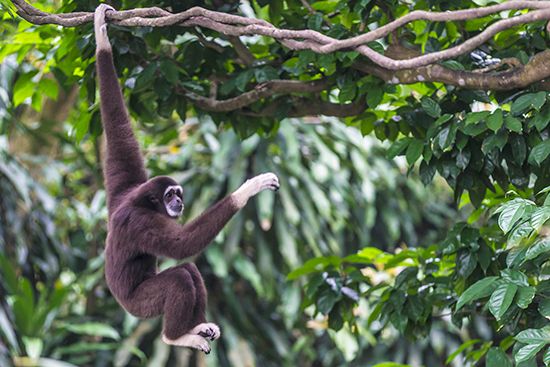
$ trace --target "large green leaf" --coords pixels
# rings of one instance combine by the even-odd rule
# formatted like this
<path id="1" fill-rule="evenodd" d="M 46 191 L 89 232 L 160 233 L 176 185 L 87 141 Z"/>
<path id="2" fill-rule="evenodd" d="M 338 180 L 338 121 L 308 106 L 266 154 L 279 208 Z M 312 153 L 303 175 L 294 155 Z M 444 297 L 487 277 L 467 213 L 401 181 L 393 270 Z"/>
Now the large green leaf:
<path id="1" fill-rule="evenodd" d="M 500 213 L 498 220 L 498 223 L 501 229 L 506 233 L 508 233 L 520 219 L 521 219 L 525 212 L 527 207 L 532 205 L 532 202 L 521 199 L 515 199 L 505 204 L 500 208 L 499 207 Z"/>
<path id="2" fill-rule="evenodd" d="M 422 109 L 423 108 L 426 113 L 432 117 L 436 118 L 440 116 L 441 114 L 441 107 L 432 99 L 428 97 L 426 97 L 421 100 Z"/>
<path id="3" fill-rule="evenodd" d="M 550 343 L 550 327 L 545 327 L 540 329 L 528 329 L 521 332 L 516 335 L 515 339 L 520 342 L 526 344 Z"/>
<path id="4" fill-rule="evenodd" d="M 467 349 L 480 342 L 482 341 L 479 339 L 473 339 L 467 341 L 463 343 L 454 351 L 447 358 L 445 362 L 446 364 L 450 364 L 458 355 Z"/>
<path id="5" fill-rule="evenodd" d="M 491 295 L 489 302 L 489 308 L 490 312 L 494 315 L 497 320 L 500 320 L 501 318 L 508 309 L 512 303 L 518 287 L 516 284 L 509 283 L 505 283 L 497 287 Z"/>
<path id="6" fill-rule="evenodd" d="M 486 356 L 486 367 L 512 367 L 512 363 L 502 349 L 496 347 L 492 347 L 489 351 Z"/>
<path id="7" fill-rule="evenodd" d="M 94 322 L 85 322 L 87 323 L 75 324 L 71 324 L 67 323 L 63 324 L 63 328 L 67 329 L 69 331 L 77 334 L 81 334 L 99 337 L 104 337 L 119 340 L 120 336 L 116 329 L 111 326 L 104 323 Z"/>
<path id="8" fill-rule="evenodd" d="M 534 287 L 519 287 L 517 292 L 516 303 L 520 308 L 525 309 L 530 305 L 534 298 L 536 292 L 536 288 Z"/>
<path id="9" fill-rule="evenodd" d="M 487 277 L 478 281 L 469 287 L 459 298 L 456 307 L 457 311 L 465 305 L 475 300 L 488 296 L 496 289 L 498 277 L 494 276 L 490 277 Z"/>
<path id="10" fill-rule="evenodd" d="M 528 159 L 529 163 L 539 165 L 550 155 L 550 139 L 542 142 L 535 146 L 531 151 Z"/>
<path id="11" fill-rule="evenodd" d="M 525 346 L 518 350 L 516 354 L 515 355 L 515 359 L 516 363 L 521 363 L 525 361 L 527 361 L 533 358 L 546 344 L 547 343 L 540 343 L 536 344 L 530 344 Z"/>

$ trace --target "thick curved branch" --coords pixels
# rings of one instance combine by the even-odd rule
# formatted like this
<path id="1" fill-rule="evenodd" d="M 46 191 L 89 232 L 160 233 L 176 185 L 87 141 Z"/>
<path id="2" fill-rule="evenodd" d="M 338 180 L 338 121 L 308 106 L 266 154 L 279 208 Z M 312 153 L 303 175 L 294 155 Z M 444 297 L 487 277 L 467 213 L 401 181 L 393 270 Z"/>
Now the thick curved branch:
<path id="1" fill-rule="evenodd" d="M 516 65 L 513 69 L 494 73 L 482 74 L 478 71 L 468 71 L 454 70 L 435 64 L 419 68 L 394 71 L 382 68 L 376 65 L 357 61 L 351 67 L 366 74 L 373 75 L 391 84 L 410 84 L 418 82 L 439 82 L 464 88 L 479 90 L 508 90 L 526 87 L 537 82 L 541 82 L 538 86 L 540 90 L 550 90 L 550 84 L 542 81 L 550 77 L 550 50 L 546 50 L 537 54 L 525 65 Z M 418 55 L 416 51 L 400 47 L 399 51 L 393 55 L 397 58 L 404 58 Z"/>
<path id="2" fill-rule="evenodd" d="M 284 45 L 294 50 L 309 49 L 317 53 L 327 53 L 345 49 L 356 50 L 381 67 L 391 70 L 398 70 L 422 67 L 469 52 L 488 40 L 499 32 L 520 24 L 550 19 L 550 2 L 522 0 L 507 2 L 489 7 L 445 12 L 436 12 L 414 11 L 377 29 L 358 36 L 343 40 L 335 39 L 312 30 L 294 30 L 278 29 L 266 21 L 211 11 L 197 7 L 176 14 L 157 8 L 148 8 L 111 12 L 107 16 L 113 23 L 126 26 L 167 26 L 172 25 L 199 26 L 214 30 L 230 36 L 261 35 L 275 38 Z M 414 20 L 443 21 L 452 21 L 478 18 L 506 10 L 532 9 L 531 12 L 495 22 L 476 36 L 452 48 L 403 60 L 396 60 L 380 54 L 365 45 L 365 43 L 384 37 L 396 29 Z M 74 26 L 90 22 L 94 14 L 82 12 L 62 15 L 45 13 L 31 6 L 23 0 L 12 0 L 20 16 L 36 25 L 49 23 L 67 26 Z"/>
<path id="3" fill-rule="evenodd" d="M 271 97 L 279 93 L 283 94 L 298 93 L 318 93 L 326 89 L 329 85 L 329 81 L 326 79 L 305 82 L 289 80 L 274 80 L 259 84 L 253 90 L 240 94 L 239 96 L 223 100 L 219 100 L 212 97 L 205 97 L 192 92 L 185 88 L 179 87 L 178 92 L 184 95 L 198 107 L 206 111 L 215 112 L 227 112 L 237 110 L 245 107 L 263 98 Z"/>

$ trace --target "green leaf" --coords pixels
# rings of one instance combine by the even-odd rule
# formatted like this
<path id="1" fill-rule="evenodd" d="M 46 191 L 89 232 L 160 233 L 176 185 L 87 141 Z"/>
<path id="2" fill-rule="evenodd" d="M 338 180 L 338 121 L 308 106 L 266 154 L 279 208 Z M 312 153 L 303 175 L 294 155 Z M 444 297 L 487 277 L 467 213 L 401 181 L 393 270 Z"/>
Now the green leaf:
<path id="1" fill-rule="evenodd" d="M 177 84 L 179 81 L 179 73 L 177 65 L 172 61 L 170 60 L 163 60 L 160 65 L 160 70 L 166 79 L 170 84 Z"/>
<path id="2" fill-rule="evenodd" d="M 238 256 L 234 261 L 233 265 L 236 271 L 245 279 L 249 281 L 259 295 L 264 295 L 265 291 L 261 276 L 253 263 L 247 258 L 243 256 Z"/>
<path id="3" fill-rule="evenodd" d="M 502 149 L 506 144 L 508 140 L 508 131 L 499 131 L 498 133 L 491 135 L 484 139 L 481 148 L 482 152 L 486 154 L 490 153 L 493 149 L 497 149 L 502 152 Z"/>
<path id="4" fill-rule="evenodd" d="M 319 31 L 323 22 L 323 19 L 322 14 L 318 13 L 316 13 L 308 17 L 308 23 L 307 21 L 308 28 L 318 31 Z"/>
<path id="5" fill-rule="evenodd" d="M 404 138 L 394 142 L 388 149 L 386 156 L 390 159 L 392 159 L 401 154 L 407 147 L 411 141 L 413 139 L 409 138 Z"/>
<path id="6" fill-rule="evenodd" d="M 539 329 L 528 329 L 518 333 L 515 337 L 516 340 L 524 344 L 531 344 L 546 343 L 544 344 L 550 343 L 550 327 L 547 326 Z"/>
<path id="7" fill-rule="evenodd" d="M 440 116 L 441 114 L 441 109 L 438 103 L 436 102 L 432 99 L 428 97 L 424 97 L 421 101 L 421 105 L 425 112 L 432 117 L 436 118 Z"/>
<path id="8" fill-rule="evenodd" d="M 516 99 L 513 103 L 511 107 L 511 113 L 516 116 L 521 114 L 525 112 L 529 109 L 534 106 L 534 103 L 540 103 L 540 98 L 537 100 L 535 100 L 535 94 L 533 93 L 530 93 L 523 95 Z"/>
<path id="9" fill-rule="evenodd" d="M 522 272 L 517 270 L 510 269 L 506 269 L 502 271 L 501 272 L 501 276 L 503 280 L 509 283 L 515 284 L 521 287 L 525 287 L 529 286 L 528 279 L 526 275 Z"/>
<path id="10" fill-rule="evenodd" d="M 344 84 L 340 89 L 340 91 L 338 97 L 340 103 L 345 103 L 345 102 L 353 100 L 355 98 L 357 89 L 356 83 L 352 80 L 350 80 Z"/>
<path id="11" fill-rule="evenodd" d="M 58 85 L 55 80 L 46 78 L 42 78 L 44 79 L 41 79 L 38 85 L 38 90 L 49 98 L 53 100 L 57 100 L 59 89 Z"/>
<path id="12" fill-rule="evenodd" d="M 550 348 L 548 348 L 544 354 L 543 359 L 543 361 L 546 367 L 550 366 Z"/>
<path id="13" fill-rule="evenodd" d="M 489 300 L 489 308 L 490 312 L 494 315 L 497 320 L 500 320 L 501 318 L 508 309 L 512 303 L 518 287 L 517 285 L 510 283 L 506 283 L 499 286 L 492 294 Z"/>
<path id="14" fill-rule="evenodd" d="M 548 319 L 550 319 L 550 299 L 543 299 L 539 301 L 538 310 L 541 315 Z"/>
<path id="15" fill-rule="evenodd" d="M 420 140 L 415 139 L 410 142 L 407 148 L 406 155 L 406 159 L 409 164 L 412 164 L 416 162 L 422 153 L 424 146 L 424 142 Z"/>
<path id="16" fill-rule="evenodd" d="M 333 256 L 329 256 L 327 257 L 317 257 L 309 260 L 304 263 L 304 265 L 294 270 L 288 274 L 287 279 L 289 280 L 293 280 L 305 275 L 323 270 L 328 265 L 338 266 L 342 261 L 339 257 Z"/>
<path id="17" fill-rule="evenodd" d="M 530 127 L 534 126 L 539 132 L 546 128 L 550 122 L 550 106 L 546 105 L 540 112 L 535 114 L 533 118 L 531 120 L 529 124 Z"/>
<path id="18" fill-rule="evenodd" d="M 330 289 L 323 291 L 317 300 L 316 304 L 317 306 L 317 310 L 323 314 L 326 315 L 331 311 L 335 304 L 341 297 L 341 296 Z"/>
<path id="19" fill-rule="evenodd" d="M 477 265 L 477 254 L 469 251 L 460 251 L 456 258 L 456 265 L 457 273 L 460 277 L 465 278 L 469 277 L 475 269 Z"/>
<path id="20" fill-rule="evenodd" d="M 538 352 L 547 344 L 545 343 L 540 343 L 536 344 L 533 344 L 527 345 L 518 350 L 515 355 L 515 360 L 517 364 L 518 364 L 531 359 L 531 358 L 535 357 Z"/>
<path id="21" fill-rule="evenodd" d="M 535 242 L 527 251 L 525 255 L 525 260 L 530 260 L 534 259 L 540 255 L 549 253 L 550 249 L 550 239 L 544 239 L 544 238 Z"/>
<path id="22" fill-rule="evenodd" d="M 504 351 L 497 347 L 492 347 L 489 351 L 486 356 L 486 367 L 513 367 L 511 362 Z"/>
<path id="23" fill-rule="evenodd" d="M 424 185 L 428 185 L 432 180 L 435 174 L 436 170 L 436 165 L 434 164 L 430 164 L 423 160 L 420 165 L 419 171 L 421 180 Z"/>
<path id="24" fill-rule="evenodd" d="M 461 294 L 457 302 L 456 309 L 457 311 L 465 305 L 475 300 L 485 297 L 489 296 L 497 286 L 496 280 L 500 277 L 492 276 L 478 281 L 472 285 Z"/>
<path id="25" fill-rule="evenodd" d="M 453 116 L 454 115 L 448 114 L 443 114 L 436 120 L 434 124 L 435 126 L 439 126 L 450 120 Z"/>
<path id="26" fill-rule="evenodd" d="M 76 334 L 80 334 L 93 336 L 104 337 L 119 340 L 120 336 L 116 329 L 109 325 L 103 323 L 93 322 L 86 323 L 78 324 L 73 324 L 65 323 L 62 327 L 67 330 Z"/>
<path id="27" fill-rule="evenodd" d="M 525 212 L 526 208 L 528 204 L 525 200 L 519 199 L 515 199 L 501 206 L 501 213 L 498 219 L 499 226 L 504 233 L 508 233 L 513 227 L 522 217 Z"/>
<path id="28" fill-rule="evenodd" d="M 487 119 L 487 127 L 492 130 L 496 132 L 498 130 L 502 127 L 504 121 L 503 119 L 503 115 L 502 110 L 498 109 L 497 108 Z"/>
<path id="29" fill-rule="evenodd" d="M 520 287 L 518 290 L 516 299 L 516 303 L 520 308 L 525 309 L 530 305 L 534 298 L 536 292 L 536 288 L 534 287 L 528 286 L 530 287 Z"/>
<path id="30" fill-rule="evenodd" d="M 245 71 L 240 73 L 235 79 L 235 85 L 237 89 L 241 92 L 245 91 L 247 85 L 253 77 L 254 75 L 254 70 L 247 70 Z"/>
<path id="31" fill-rule="evenodd" d="M 149 89 L 154 79 L 155 73 L 157 69 L 157 63 L 151 63 L 140 72 L 136 78 L 136 82 L 134 87 L 134 91 L 139 91 L 143 89 Z"/>
<path id="32" fill-rule="evenodd" d="M 531 164 L 535 164 L 540 166 L 540 165 L 550 154 L 550 139 L 548 139 L 540 143 L 534 147 L 531 151 L 529 155 L 528 162 Z"/>
<path id="33" fill-rule="evenodd" d="M 465 70 L 465 68 L 460 62 L 453 60 L 446 60 L 441 62 L 442 65 L 452 70 Z"/>
<path id="34" fill-rule="evenodd" d="M 482 111 L 480 112 L 471 112 L 467 114 L 465 119 L 464 122 L 466 126 L 478 124 L 478 123 L 487 119 L 491 112 L 487 111 Z"/>
<path id="35" fill-rule="evenodd" d="M 16 107 L 25 101 L 26 99 L 31 97 L 35 92 L 36 86 L 32 79 L 36 73 L 34 71 L 33 73 L 29 73 L 21 75 L 17 80 L 13 88 L 13 103 L 15 107 Z"/>
<path id="36" fill-rule="evenodd" d="M 473 339 L 465 342 L 451 354 L 450 354 L 446 360 L 445 364 L 449 364 L 461 353 L 468 348 L 482 341 L 479 339 Z"/>
<path id="37" fill-rule="evenodd" d="M 381 102 L 384 95 L 384 90 L 379 85 L 368 90 L 366 97 L 366 101 L 368 105 L 371 109 L 374 109 Z"/>
<path id="38" fill-rule="evenodd" d="M 505 124 L 506 128 L 512 131 L 517 132 L 522 132 L 523 127 L 521 121 L 516 118 L 509 115 L 507 116 L 506 116 L 504 124 Z"/>
<path id="39" fill-rule="evenodd" d="M 535 93 L 533 96 L 531 104 L 538 112 L 546 102 L 547 94 L 547 92 L 541 91 L 542 92 Z"/>
<path id="40" fill-rule="evenodd" d="M 527 148 L 524 137 L 522 135 L 512 134 L 510 141 L 511 148 L 513 157 L 515 162 L 519 165 L 523 164 L 527 156 Z"/>

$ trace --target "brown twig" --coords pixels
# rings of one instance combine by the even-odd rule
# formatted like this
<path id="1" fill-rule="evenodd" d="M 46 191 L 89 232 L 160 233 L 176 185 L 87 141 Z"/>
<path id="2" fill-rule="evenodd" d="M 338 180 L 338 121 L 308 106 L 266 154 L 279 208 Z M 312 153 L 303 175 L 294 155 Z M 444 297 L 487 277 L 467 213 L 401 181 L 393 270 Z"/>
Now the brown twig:
<path id="1" fill-rule="evenodd" d="M 229 42 L 233 45 L 234 50 L 242 63 L 247 66 L 251 66 L 256 61 L 255 57 L 239 38 L 240 37 L 230 36 L 228 38 Z"/>

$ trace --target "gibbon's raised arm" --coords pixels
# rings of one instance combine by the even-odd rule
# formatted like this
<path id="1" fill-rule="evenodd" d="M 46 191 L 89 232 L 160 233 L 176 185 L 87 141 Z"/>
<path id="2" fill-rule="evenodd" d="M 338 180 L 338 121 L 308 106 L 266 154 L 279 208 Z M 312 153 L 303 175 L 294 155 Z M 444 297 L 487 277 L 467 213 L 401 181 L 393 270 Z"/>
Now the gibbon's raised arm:
<path id="1" fill-rule="evenodd" d="M 174 221 L 166 222 L 160 214 L 151 219 L 140 223 L 144 231 L 143 239 L 137 245 L 140 251 L 153 255 L 181 259 L 195 255 L 202 251 L 217 235 L 236 212 L 245 206 L 249 199 L 265 189 L 278 190 L 279 184 L 277 176 L 272 173 L 265 173 L 248 180 L 230 195 L 219 201 L 193 220 L 183 226 Z"/>
<path id="2" fill-rule="evenodd" d="M 96 42 L 96 68 L 99 81 L 101 116 L 106 138 L 107 149 L 104 170 L 105 170 L 106 184 L 109 213 L 113 213 L 120 203 L 124 192 L 146 181 L 147 176 L 140 150 L 132 129 L 113 61 L 112 50 L 108 37 L 105 19 L 105 11 L 115 10 L 107 5 L 102 4 L 107 10 L 96 12 L 94 20 L 94 26 Z"/>
<path id="3" fill-rule="evenodd" d="M 175 221 L 163 221 L 160 215 L 153 219 L 146 225 L 146 229 L 143 237 L 146 241 L 140 241 L 139 246 L 139 250 L 150 255 L 168 257 L 176 259 L 183 259 L 198 254 L 214 239 L 227 223 L 240 208 L 236 206 L 231 196 L 227 196 L 209 208 L 195 219 L 182 226 Z"/>

